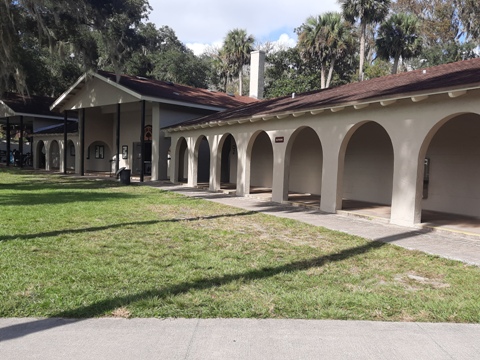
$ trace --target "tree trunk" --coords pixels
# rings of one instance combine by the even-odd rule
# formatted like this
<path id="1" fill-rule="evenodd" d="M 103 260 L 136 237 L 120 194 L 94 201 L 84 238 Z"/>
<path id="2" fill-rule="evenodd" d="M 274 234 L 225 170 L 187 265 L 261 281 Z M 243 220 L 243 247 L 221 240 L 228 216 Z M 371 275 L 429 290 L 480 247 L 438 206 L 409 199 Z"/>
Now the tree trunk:
<path id="1" fill-rule="evenodd" d="M 243 70 L 244 69 L 240 68 L 239 75 L 239 95 L 242 96 L 243 92 Z"/>
<path id="2" fill-rule="evenodd" d="M 335 59 L 332 59 L 330 66 L 330 67 L 326 83 L 326 88 L 329 88 L 333 74 L 334 67 L 335 63 Z"/>
<path id="3" fill-rule="evenodd" d="M 400 56 L 395 56 L 394 61 L 392 68 L 391 74 L 396 74 L 398 69 L 399 60 Z"/>
<path id="4" fill-rule="evenodd" d="M 325 69 L 323 65 L 322 64 L 320 72 L 321 76 L 321 89 L 325 89 L 326 88 L 325 83 Z"/>
<path id="5" fill-rule="evenodd" d="M 365 48 L 366 28 L 366 23 L 362 23 L 361 26 L 360 50 L 359 76 L 359 81 L 363 81 L 364 77 L 363 71 L 364 67 L 365 52 Z"/>

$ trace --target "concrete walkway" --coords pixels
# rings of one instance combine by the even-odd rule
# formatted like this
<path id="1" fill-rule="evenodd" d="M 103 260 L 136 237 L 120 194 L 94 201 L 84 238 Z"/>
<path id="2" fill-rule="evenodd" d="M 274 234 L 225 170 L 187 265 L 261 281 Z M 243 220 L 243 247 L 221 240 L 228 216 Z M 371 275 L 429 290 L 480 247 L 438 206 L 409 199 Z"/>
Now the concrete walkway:
<path id="1" fill-rule="evenodd" d="M 362 322 L 358 321 L 274 320 L 236 319 L 131 319 L 94 319 L 82 320 L 48 319 L 0 319 L 0 356 L 1 360 L 58 359 L 80 360 L 103 359 L 138 359 L 235 360 L 333 359 L 375 360 L 380 359 L 436 360 L 447 359 L 480 359 L 480 325 L 454 324 Z"/>
<path id="2" fill-rule="evenodd" d="M 251 211 L 257 211 L 280 217 L 292 219 L 334 230 L 340 231 L 372 240 L 376 240 L 401 246 L 408 249 L 419 250 L 430 254 L 461 261 L 473 265 L 480 266 L 480 236 L 462 234 L 454 232 L 429 230 L 397 226 L 373 220 L 341 214 L 327 214 L 307 208 L 275 203 L 251 197 L 239 197 L 176 185 L 166 183 L 153 182 L 144 184 L 169 191 L 173 191 L 187 196 L 200 198 Z"/>

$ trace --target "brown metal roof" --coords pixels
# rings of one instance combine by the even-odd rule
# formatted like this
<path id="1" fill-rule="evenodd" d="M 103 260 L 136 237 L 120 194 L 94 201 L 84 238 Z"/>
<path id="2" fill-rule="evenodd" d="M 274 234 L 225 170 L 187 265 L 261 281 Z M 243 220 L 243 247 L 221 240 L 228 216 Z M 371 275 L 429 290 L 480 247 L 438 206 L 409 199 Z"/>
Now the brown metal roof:
<path id="1" fill-rule="evenodd" d="M 231 96 L 222 92 L 210 91 L 206 89 L 196 88 L 188 86 L 162 81 L 126 75 L 121 75 L 118 84 L 119 84 L 143 96 L 187 103 L 217 107 L 227 109 L 232 108 L 251 103 L 258 102 L 256 99 L 244 96 Z M 116 82 L 116 74 L 104 71 L 98 71 L 98 74 L 112 81 Z"/>
<path id="2" fill-rule="evenodd" d="M 435 92 L 447 91 L 469 87 L 480 87 L 480 58 L 468 60 L 382 77 L 323 90 L 300 94 L 296 94 L 294 98 L 290 96 L 266 100 L 185 122 L 179 125 L 169 127 L 176 128 L 213 122 L 243 119 L 258 116 L 287 113 L 348 105 L 352 105 L 375 101 L 418 95 Z"/>
<path id="3" fill-rule="evenodd" d="M 62 117 L 57 113 L 50 111 L 50 105 L 56 100 L 53 98 L 41 96 L 23 96 L 19 94 L 15 93 L 5 93 L 0 100 L 4 102 L 6 106 L 7 106 L 11 109 L 16 113 L 21 114 L 44 116 L 60 118 Z"/>

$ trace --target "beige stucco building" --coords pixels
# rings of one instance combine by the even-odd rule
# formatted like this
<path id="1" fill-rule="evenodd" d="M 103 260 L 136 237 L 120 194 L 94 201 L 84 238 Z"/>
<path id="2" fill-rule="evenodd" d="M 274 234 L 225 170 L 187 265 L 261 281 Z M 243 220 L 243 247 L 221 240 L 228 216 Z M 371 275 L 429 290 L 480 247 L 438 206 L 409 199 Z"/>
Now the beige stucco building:
<path id="1" fill-rule="evenodd" d="M 129 76 L 121 76 L 118 82 L 113 73 L 86 74 L 53 104 L 52 109 L 62 112 L 75 110 L 79 112 L 79 132 L 68 135 L 68 142 L 75 148 L 69 153 L 76 158 L 65 161 L 65 152 L 59 149 L 60 169 L 66 161 L 79 174 L 86 170 L 107 172 L 126 166 L 143 181 L 146 164 L 151 167 L 151 180 L 169 179 L 173 183 L 184 182 L 191 186 L 205 185 L 214 192 L 224 188 L 243 197 L 260 190 L 269 191 L 274 202 L 291 201 L 294 196 L 309 196 L 323 212 L 334 213 L 347 206 L 367 207 L 374 204 L 390 208 L 390 223 L 409 226 L 420 223 L 425 212 L 456 214 L 463 217 L 480 218 L 480 58 L 413 71 L 305 94 L 293 94 L 287 97 L 260 101 Z M 251 81 L 254 96 L 262 97 L 260 82 Z M 47 141 L 47 137 L 37 137 L 34 142 Z"/>
<path id="2" fill-rule="evenodd" d="M 215 114 L 165 129 L 172 143 L 171 180 L 176 183 L 186 177 L 190 186 L 197 186 L 199 169 L 209 166 L 209 190 L 217 191 L 227 182 L 241 196 L 247 195 L 255 188 L 271 188 L 273 202 L 289 201 L 289 193 L 318 195 L 320 210 L 331 213 L 340 210 L 346 202 L 355 202 L 363 206 L 370 204 L 383 204 L 391 207 L 390 223 L 411 226 L 421 221 L 422 211 L 444 212 L 480 218 L 480 58 L 385 77 L 311 93 L 264 101 L 233 110 Z M 207 157 L 198 150 L 202 148 L 210 149 Z"/>

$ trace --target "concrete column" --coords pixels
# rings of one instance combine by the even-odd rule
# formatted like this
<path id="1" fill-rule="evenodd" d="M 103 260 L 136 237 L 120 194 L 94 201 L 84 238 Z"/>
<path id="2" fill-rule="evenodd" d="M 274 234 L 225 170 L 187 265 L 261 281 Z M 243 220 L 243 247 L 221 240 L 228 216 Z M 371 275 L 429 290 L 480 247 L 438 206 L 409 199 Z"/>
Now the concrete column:
<path id="1" fill-rule="evenodd" d="M 20 157 L 19 166 L 21 168 L 23 168 L 23 152 L 24 154 L 23 148 L 24 136 L 23 138 L 24 128 L 24 117 L 22 116 L 20 116 L 20 126 L 19 124 L 20 129 L 19 148 Z"/>
<path id="2" fill-rule="evenodd" d="M 391 216 L 390 223 L 404 226 L 412 226 L 421 221 L 421 213 L 422 189 L 423 159 L 419 159 L 419 147 L 415 146 L 394 146 L 394 170 L 392 196 Z"/>
<path id="3" fill-rule="evenodd" d="M 6 142 L 7 140 L 6 149 L 7 153 L 6 164 L 7 167 L 10 166 L 11 162 L 10 161 L 11 141 L 11 135 L 10 131 L 11 131 L 10 123 L 10 119 L 11 118 L 7 117 L 6 122 Z"/>
<path id="4" fill-rule="evenodd" d="M 190 137 L 186 138 L 188 150 L 188 186 L 193 187 L 197 187 L 198 164 L 198 149 L 195 149 L 195 142 L 197 139 Z"/>
<path id="5" fill-rule="evenodd" d="M 285 168 L 285 156 L 286 148 L 288 140 L 286 136 L 284 138 L 284 142 L 280 143 L 276 143 L 274 138 L 272 142 L 273 150 L 273 166 L 272 189 L 272 201 L 280 203 L 286 200 L 285 196 L 288 195 L 288 189 L 285 188 L 286 180 L 286 176 L 288 176 L 288 173 Z"/>
<path id="6" fill-rule="evenodd" d="M 250 160 L 247 156 L 248 142 L 250 138 L 250 134 L 242 133 L 235 137 L 236 141 L 237 151 L 238 156 L 237 165 L 237 183 L 236 196 L 244 196 L 249 194 L 250 188 Z"/>
<path id="7" fill-rule="evenodd" d="M 121 104 L 117 102 L 116 119 L 116 146 L 115 167 L 115 173 L 117 173 L 119 169 L 120 155 L 120 137 L 121 117 Z"/>
<path id="8" fill-rule="evenodd" d="M 220 190 L 220 183 L 221 161 L 221 148 L 219 151 L 219 142 L 221 135 L 216 135 L 208 137 L 210 148 L 210 165 L 209 188 L 210 191 L 216 191 Z"/>
<path id="9" fill-rule="evenodd" d="M 75 174 L 80 175 L 81 173 L 81 169 L 80 171 L 81 165 L 81 159 L 80 148 L 80 144 L 78 140 L 76 140 L 75 142 L 74 140 L 75 154 Z"/>
<path id="10" fill-rule="evenodd" d="M 63 146 L 60 150 L 60 160 L 61 158 L 60 165 L 60 171 L 64 173 L 65 175 L 67 172 L 67 158 L 68 152 L 67 154 L 68 135 L 68 131 L 67 127 L 68 123 L 68 111 L 64 111 L 64 131 L 63 142 Z M 63 154 L 62 152 L 63 149 Z"/>
<path id="11" fill-rule="evenodd" d="M 46 171 L 50 171 L 50 149 L 51 141 L 47 140 L 44 141 L 45 151 L 45 169 Z"/>
<path id="12" fill-rule="evenodd" d="M 67 145 L 65 141 L 63 140 L 58 140 L 59 150 L 59 171 L 64 174 L 68 173 L 67 172 L 67 163 L 65 159 L 67 156 L 67 148 L 66 150 Z"/>
<path id="13" fill-rule="evenodd" d="M 141 104 L 141 125 L 140 138 L 141 148 L 140 175 L 140 182 L 144 183 L 144 172 L 145 150 L 145 128 L 146 106 L 146 101 L 142 99 Z"/>
<path id="14" fill-rule="evenodd" d="M 40 157 L 39 153 L 37 153 L 38 140 L 32 140 L 31 145 L 31 153 L 33 158 L 32 165 L 33 163 L 33 168 L 34 170 L 38 170 L 39 168 L 39 163 Z"/>
<path id="15" fill-rule="evenodd" d="M 329 142 L 328 138 L 322 139 L 323 157 L 322 182 L 320 209 L 322 211 L 330 213 L 336 213 L 337 210 L 341 209 L 342 203 L 343 167 L 344 169 L 344 153 L 340 156 L 340 145 L 334 141 L 335 137 L 331 137 Z"/>
<path id="16" fill-rule="evenodd" d="M 170 164 L 170 182 L 174 184 L 178 182 L 179 170 L 179 154 L 178 152 L 179 140 L 178 138 L 174 139 L 172 136 L 171 151 L 170 157 L 171 155 Z"/>
<path id="17" fill-rule="evenodd" d="M 85 166 L 85 127 L 86 113 L 86 109 L 84 108 L 81 112 L 81 117 L 79 120 L 79 143 L 80 145 L 79 154 L 76 156 L 80 158 L 80 164 L 79 168 L 81 177 L 82 176 L 84 176 Z"/>
<path id="18" fill-rule="evenodd" d="M 159 103 L 152 102 L 152 153 L 151 176 L 151 180 L 156 181 L 160 179 L 160 158 L 167 155 L 165 154 L 161 154 L 161 142 L 160 117 L 160 107 Z"/>

